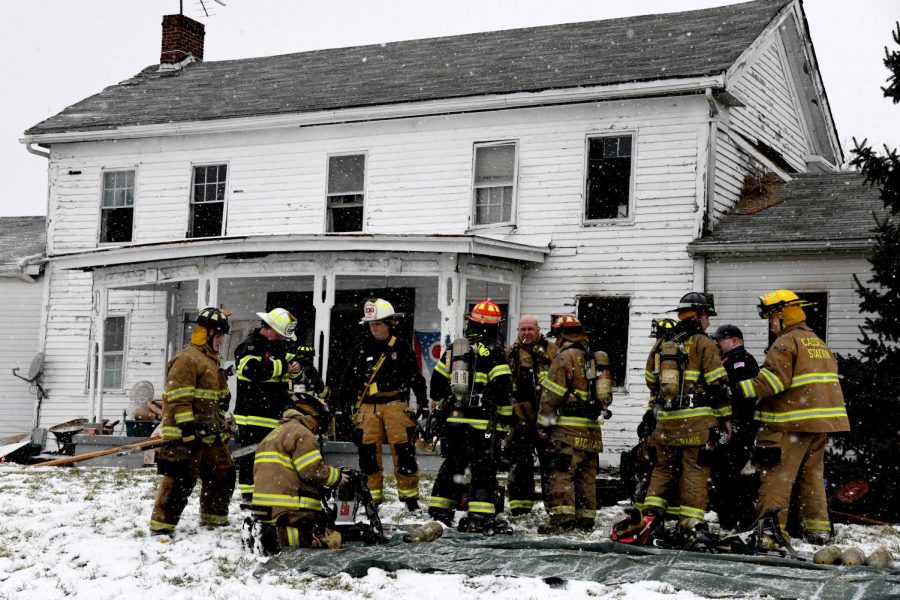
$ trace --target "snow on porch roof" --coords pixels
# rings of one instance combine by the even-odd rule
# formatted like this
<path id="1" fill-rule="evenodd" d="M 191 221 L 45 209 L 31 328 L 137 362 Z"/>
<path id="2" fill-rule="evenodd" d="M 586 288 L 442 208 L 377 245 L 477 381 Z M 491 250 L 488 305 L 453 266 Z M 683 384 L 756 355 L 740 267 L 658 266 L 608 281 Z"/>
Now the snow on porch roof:
<path id="1" fill-rule="evenodd" d="M 723 74 L 792 0 L 760 0 L 708 9 L 555 25 L 224 61 L 195 62 L 173 72 L 159 72 L 158 64 L 71 106 L 27 130 L 26 137 L 70 132 L 111 131 L 120 128 L 303 113 L 458 98 L 546 91 L 718 75 Z"/>
<path id="2" fill-rule="evenodd" d="M 458 253 L 528 263 L 542 263 L 549 252 L 550 236 L 527 235 L 528 243 L 524 243 L 525 236 L 508 235 L 498 238 L 481 235 L 383 235 L 342 233 L 338 234 L 248 236 L 229 237 L 200 240 L 184 240 L 101 248 L 83 252 L 53 254 L 50 258 L 59 268 L 88 270 L 98 267 L 216 255 L 255 256 L 268 253 L 307 252 L 340 252 L 363 251 L 391 253 Z"/>

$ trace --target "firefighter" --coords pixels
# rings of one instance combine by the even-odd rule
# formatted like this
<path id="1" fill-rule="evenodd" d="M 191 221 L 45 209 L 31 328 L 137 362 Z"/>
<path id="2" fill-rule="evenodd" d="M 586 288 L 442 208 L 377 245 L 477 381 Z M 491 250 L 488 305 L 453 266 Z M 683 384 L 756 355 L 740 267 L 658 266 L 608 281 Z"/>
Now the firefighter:
<path id="1" fill-rule="evenodd" d="M 435 480 L 429 504 L 429 515 L 451 527 L 455 511 L 466 494 L 468 515 L 460 520 L 458 528 L 462 532 L 496 532 L 508 530 L 508 524 L 497 518 L 498 507 L 502 510 L 503 497 L 497 482 L 496 460 L 499 446 L 499 436 L 508 431 L 512 420 L 510 397 L 512 380 L 511 372 L 498 338 L 502 314 L 496 303 L 488 299 L 476 303 L 467 319 L 464 337 L 456 339 L 435 367 L 430 380 L 431 397 L 436 403 L 435 413 L 447 416 L 441 439 L 441 454 L 444 459 Z M 467 467 L 471 476 L 467 490 L 464 480 Z"/>
<path id="2" fill-rule="evenodd" d="M 235 350 L 235 362 L 237 378 L 237 397 L 234 417 L 239 427 L 239 441 L 243 447 L 258 443 L 277 426 L 283 412 L 294 404 L 291 394 L 292 381 L 301 374 L 301 366 L 292 353 L 288 352 L 287 341 L 295 341 L 296 318 L 284 308 L 276 308 L 267 313 L 256 313 L 262 320 L 261 325 L 250 333 Z M 238 459 L 239 489 L 245 501 L 249 501 L 253 493 L 253 472 L 254 456 L 250 453 Z"/>
<path id="3" fill-rule="evenodd" d="M 651 391 L 650 404 L 638 429 L 638 438 L 650 436 L 649 442 L 656 452 L 656 463 L 642 508 L 645 512 L 644 520 L 651 522 L 666 515 L 679 518 L 678 529 L 689 537 L 703 522 L 708 496 L 707 484 L 710 474 L 709 458 L 718 437 L 719 425 L 727 429 L 731 412 L 726 375 L 716 345 L 705 333 L 709 325 L 709 317 L 716 315 L 712 298 L 700 292 L 690 292 L 681 298 L 676 310 L 679 322 L 665 335 L 655 343 L 648 358 L 645 373 L 646 382 Z"/>
<path id="4" fill-rule="evenodd" d="M 783 530 L 787 519 L 789 503 L 793 493 L 796 499 L 804 540 L 814 544 L 826 544 L 831 538 L 831 524 L 828 515 L 824 482 L 824 458 L 828 433 L 849 431 L 850 427 L 838 376 L 836 360 L 827 345 L 806 325 L 803 307 L 811 305 L 789 290 L 780 289 L 760 296 L 758 307 L 759 317 L 768 319 L 769 329 L 778 337 L 767 352 L 763 367 L 757 376 L 740 382 L 739 387 L 744 401 L 756 403 L 755 416 L 760 425 L 753 454 L 754 461 L 760 469 L 760 482 L 757 518 L 761 518 L 769 509 L 780 508 L 779 521 Z"/>
<path id="5" fill-rule="evenodd" d="M 595 357 L 588 348 L 588 338 L 581 323 L 575 315 L 562 315 L 554 322 L 552 331 L 556 334 L 559 351 L 552 364 L 543 386 L 539 414 L 537 420 L 538 434 L 548 442 L 548 489 L 545 493 L 550 522 L 539 527 L 539 533 L 558 533 L 577 528 L 587 531 L 593 530 L 596 514 L 596 479 L 602 443 L 599 417 L 607 411 L 612 399 L 610 386 L 604 386 L 602 391 L 593 384 L 598 383 Z M 604 361 L 605 354 L 597 353 L 597 363 L 604 362 L 608 369 L 608 358 Z"/>
<path id="6" fill-rule="evenodd" d="M 368 325 L 369 334 L 351 353 L 342 378 L 338 397 L 343 406 L 355 406 L 353 438 L 358 448 L 360 470 L 367 475 L 369 489 L 375 502 L 380 504 L 383 499 L 383 483 L 382 444 L 386 441 L 392 455 L 398 495 L 412 514 L 419 510 L 419 473 L 415 453 L 415 438 L 416 416 L 409 406 L 410 389 L 415 395 L 418 407 L 425 404 L 427 393 L 425 380 L 419 369 L 415 352 L 407 342 L 397 337 L 396 330 L 402 313 L 396 313 L 390 301 L 376 299 L 365 302 L 361 324 Z"/>
<path id="7" fill-rule="evenodd" d="M 727 374 L 732 396 L 732 439 L 725 446 L 713 469 L 711 480 L 710 503 L 718 516 L 720 526 L 724 529 L 742 530 L 750 527 L 755 521 L 756 489 L 758 485 L 753 475 L 741 474 L 749 459 L 757 428 L 750 403 L 740 402 L 740 395 L 737 386 L 740 381 L 755 377 L 759 371 L 758 363 L 744 346 L 742 331 L 735 325 L 727 324 L 719 327 L 711 337 L 716 342 L 722 362 Z"/>
<path id="8" fill-rule="evenodd" d="M 545 466 L 543 443 L 537 443 L 536 421 L 543 383 L 551 363 L 559 351 L 558 345 L 542 336 L 536 317 L 525 314 L 518 323 L 516 342 L 505 351 L 512 374 L 513 426 L 505 448 L 510 463 L 508 481 L 509 503 L 510 513 L 515 516 L 531 513 L 536 498 L 534 480 L 534 455 L 537 448 L 541 475 L 542 492 L 547 490 L 544 474 Z"/>
<path id="9" fill-rule="evenodd" d="M 162 439 L 172 441 L 157 450 L 157 468 L 162 478 L 157 493 L 150 523 L 151 535 L 172 535 L 198 478 L 201 482 L 200 505 L 200 523 L 209 526 L 221 526 L 227 523 L 228 507 L 235 483 L 235 466 L 226 444 L 231 435 L 224 416 L 230 397 L 225 373 L 220 369 L 219 350 L 230 328 L 228 320 L 230 312 L 210 306 L 200 311 L 188 345 L 167 364 L 165 389 L 163 395 Z"/>
<path id="10" fill-rule="evenodd" d="M 332 488 L 347 482 L 348 476 L 336 468 L 326 464 L 322 456 L 316 434 L 328 427 L 331 415 L 326 405 L 313 395 L 305 394 L 299 397 L 294 407 L 284 412 L 277 426 L 266 435 L 257 448 L 254 464 L 254 490 L 252 502 L 254 512 L 262 515 L 257 522 L 248 517 L 244 522 L 244 538 L 250 549 L 259 554 L 272 555 L 287 547 L 336 548 L 341 544 L 341 534 L 328 528 L 327 516 L 322 509 L 323 488 Z"/>

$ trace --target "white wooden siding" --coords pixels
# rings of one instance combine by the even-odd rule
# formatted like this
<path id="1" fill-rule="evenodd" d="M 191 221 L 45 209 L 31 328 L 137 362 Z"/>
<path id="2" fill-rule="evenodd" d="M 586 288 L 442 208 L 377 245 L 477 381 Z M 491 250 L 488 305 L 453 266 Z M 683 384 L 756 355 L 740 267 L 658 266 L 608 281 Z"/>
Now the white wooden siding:
<path id="1" fill-rule="evenodd" d="M 40 350 L 40 334 L 46 278 L 41 276 L 34 284 L 17 279 L 0 277 L 0 311 L 3 315 L 3 326 L 0 332 L 0 407 L 3 417 L 0 421 L 0 438 L 15 434 L 26 433 L 31 430 L 36 397 L 29 389 L 29 384 L 12 376 L 12 368 L 19 368 L 18 374 L 27 378 L 32 359 Z"/>
<path id="2" fill-rule="evenodd" d="M 747 107 L 736 107 L 731 110 L 732 126 L 754 142 L 758 139 L 780 152 L 788 163 L 798 171 L 806 171 L 806 157 L 810 152 L 810 143 L 797 107 L 793 84 L 789 79 L 780 37 L 773 35 L 771 40 L 750 64 L 733 80 L 727 83 L 745 103 Z"/>
<path id="3" fill-rule="evenodd" d="M 767 321 L 759 318 L 756 309 L 759 295 L 777 289 L 785 288 L 798 292 L 825 292 L 828 296 L 827 319 L 827 344 L 837 354 L 856 354 L 860 348 L 858 326 L 863 322 L 859 310 L 859 298 L 855 292 L 853 274 L 857 274 L 864 283 L 870 278 L 870 264 L 861 256 L 824 255 L 807 257 L 794 257 L 779 260 L 747 259 L 715 259 L 707 262 L 707 290 L 715 295 L 718 316 L 713 319 L 712 329 L 728 322 L 740 327 L 745 336 L 745 346 L 761 362 L 768 342 Z"/>

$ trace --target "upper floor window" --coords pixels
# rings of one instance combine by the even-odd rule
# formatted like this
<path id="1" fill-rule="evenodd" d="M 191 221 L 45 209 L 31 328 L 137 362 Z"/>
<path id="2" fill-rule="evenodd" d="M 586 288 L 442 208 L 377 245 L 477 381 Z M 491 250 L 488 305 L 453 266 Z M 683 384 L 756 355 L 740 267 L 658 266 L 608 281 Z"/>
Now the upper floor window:
<path id="1" fill-rule="evenodd" d="M 134 205 L 135 169 L 107 171 L 103 172 L 103 185 L 101 207 L 100 242 L 109 243 L 130 242 L 132 238 Z"/>
<path id="2" fill-rule="evenodd" d="M 195 238 L 220 236 L 224 234 L 224 212 L 227 171 L 227 165 L 223 164 L 212 165 L 194 166 L 193 173 L 192 194 L 190 208 L 190 219 L 188 237 Z"/>
<path id="3" fill-rule="evenodd" d="M 505 143 L 476 145 L 475 150 L 474 183 L 474 225 L 512 223 L 514 190 L 515 186 L 516 146 L 514 142 Z"/>
<path id="4" fill-rule="evenodd" d="M 585 221 L 629 218 L 629 213 L 632 171 L 632 135 L 609 137 L 594 137 L 588 139 Z"/>
<path id="5" fill-rule="evenodd" d="M 329 156 L 328 173 L 327 204 L 327 232 L 363 232 L 363 215 L 365 192 L 365 170 L 366 156 L 362 154 Z"/>
<path id="6" fill-rule="evenodd" d="M 126 334 L 126 316 L 108 316 L 104 322 L 103 374 L 102 389 L 114 391 L 124 389 L 125 346 Z"/>

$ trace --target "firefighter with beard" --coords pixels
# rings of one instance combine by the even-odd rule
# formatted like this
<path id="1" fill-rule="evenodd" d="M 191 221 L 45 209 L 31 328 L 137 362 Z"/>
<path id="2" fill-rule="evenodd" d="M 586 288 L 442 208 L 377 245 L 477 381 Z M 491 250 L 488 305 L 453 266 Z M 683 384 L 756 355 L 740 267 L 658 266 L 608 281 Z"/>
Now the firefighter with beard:
<path id="1" fill-rule="evenodd" d="M 812 304 L 802 300 L 792 290 L 780 289 L 760 296 L 758 307 L 759 317 L 768 319 L 770 331 L 778 336 L 766 354 L 763 367 L 756 377 L 738 382 L 743 402 L 756 403 L 756 419 L 760 424 L 753 453 L 753 461 L 761 469 L 757 518 L 764 516 L 769 509 L 781 509 L 778 516 L 782 530 L 785 525 L 792 493 L 796 499 L 804 539 L 811 544 L 825 544 L 832 538 L 824 480 L 824 457 L 829 433 L 850 431 L 849 422 L 837 371 L 837 363 L 830 349 L 807 325 L 803 307 Z M 774 540 L 765 540 L 771 546 Z"/>
<path id="2" fill-rule="evenodd" d="M 556 334 L 559 352 L 551 365 L 543 387 L 539 414 L 537 420 L 538 434 L 547 441 L 548 489 L 545 494 L 550 521 L 539 527 L 539 533 L 559 533 L 577 528 L 586 531 L 593 530 L 596 514 L 596 479 L 602 445 L 600 416 L 609 417 L 608 407 L 612 400 L 607 354 L 599 352 L 592 354 L 588 347 L 588 338 L 581 323 L 575 315 L 561 315 L 554 323 L 551 331 Z M 598 379 L 598 366 L 602 372 Z"/>
<path id="3" fill-rule="evenodd" d="M 673 329 L 655 343 L 649 355 L 645 372 L 646 382 L 651 391 L 650 405 L 638 429 L 638 437 L 649 437 L 656 454 L 656 463 L 642 508 L 644 512 L 643 518 L 648 525 L 667 514 L 679 518 L 677 530 L 690 537 L 698 526 L 702 527 L 708 499 L 708 480 L 710 476 L 710 454 L 718 438 L 719 427 L 729 429 L 731 412 L 727 374 L 722 364 L 716 343 L 705 334 L 711 316 L 716 315 L 711 297 L 698 292 L 690 292 L 682 297 L 676 309 L 679 321 Z"/>
<path id="4" fill-rule="evenodd" d="M 226 444 L 231 435 L 226 420 L 226 412 L 230 397 L 225 373 L 220 369 L 219 350 L 230 328 L 228 320 L 229 312 L 211 306 L 200 311 L 188 345 L 167 364 L 166 384 L 163 396 L 162 439 L 172 441 L 157 450 L 157 471 L 162 475 L 150 521 L 151 535 L 171 535 L 174 531 L 198 478 L 201 482 L 200 503 L 200 523 L 209 526 L 220 526 L 227 523 L 228 507 L 235 485 L 235 466 Z"/>
<path id="5" fill-rule="evenodd" d="M 296 547 L 315 548 L 337 548 L 342 541 L 340 533 L 329 529 L 326 516 L 322 508 L 323 490 L 347 483 L 348 476 L 336 468 L 325 464 L 317 438 L 317 432 L 327 429 L 332 416 L 326 405 L 313 395 L 298 395 L 294 407 L 284 412 L 277 426 L 260 442 L 255 454 L 253 511 L 265 513 L 258 521 L 247 517 L 243 525 L 243 537 L 250 550 L 263 555 L 277 554 L 284 548 Z"/>
<path id="6" fill-rule="evenodd" d="M 513 422 L 512 430 L 505 446 L 505 452 L 510 463 L 508 481 L 509 509 L 513 516 L 523 515 L 531 512 L 536 498 L 534 480 L 534 454 L 537 449 L 541 476 L 542 491 L 546 493 L 547 487 L 544 474 L 546 461 L 542 443 L 537 442 L 536 422 L 543 383 L 551 363 L 559 351 L 558 345 L 542 336 L 536 317 L 526 314 L 518 322 L 516 342 L 506 352 L 509 365 L 512 372 Z"/>
<path id="7" fill-rule="evenodd" d="M 391 303 L 381 298 L 365 302 L 361 324 L 368 325 L 369 335 L 351 352 L 337 396 L 344 406 L 355 406 L 353 437 L 358 449 L 360 470 L 367 475 L 369 488 L 374 502 L 381 503 L 383 499 L 383 485 L 382 444 L 386 441 L 391 451 L 399 498 L 405 503 L 409 512 L 415 514 L 419 509 L 419 474 L 414 445 L 416 421 L 415 413 L 409 408 L 410 389 L 414 393 L 419 407 L 424 407 L 427 395 L 426 382 L 419 369 L 415 353 L 408 343 L 398 338 L 395 331 L 402 313 L 396 313 Z"/>
<path id="8" fill-rule="evenodd" d="M 498 485 L 496 461 L 500 435 L 507 431 L 512 420 L 512 407 L 510 403 L 511 372 L 501 345 L 497 340 L 502 314 L 496 303 L 488 299 L 476 303 L 467 319 L 465 336 L 456 339 L 435 367 L 430 381 L 431 397 L 436 403 L 434 418 L 442 421 L 441 454 L 444 459 L 435 480 L 429 504 L 429 515 L 451 527 L 455 511 L 466 495 L 468 515 L 459 521 L 458 531 L 492 533 L 509 531 L 508 523 L 497 518 L 498 505 L 502 511 L 503 496 Z M 467 490 L 464 480 L 467 467 L 472 475 Z"/>
<path id="9" fill-rule="evenodd" d="M 239 441 L 243 447 L 258 443 L 277 426 L 284 411 L 294 405 L 291 395 L 292 381 L 301 374 L 301 366 L 286 346 L 286 341 L 296 341 L 295 329 L 297 321 L 291 313 L 282 308 L 276 308 L 267 313 L 256 313 L 262 320 L 261 326 L 252 331 L 235 350 L 235 364 L 238 383 L 234 418 L 239 428 Z M 253 493 L 253 465 L 254 457 L 252 453 L 238 459 L 238 474 L 240 491 L 245 501 L 249 501 Z"/>

